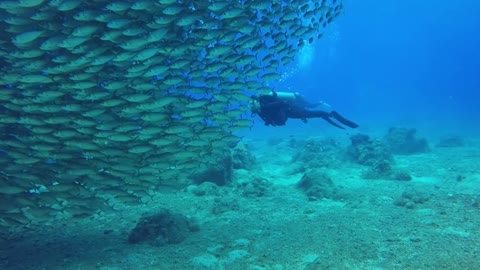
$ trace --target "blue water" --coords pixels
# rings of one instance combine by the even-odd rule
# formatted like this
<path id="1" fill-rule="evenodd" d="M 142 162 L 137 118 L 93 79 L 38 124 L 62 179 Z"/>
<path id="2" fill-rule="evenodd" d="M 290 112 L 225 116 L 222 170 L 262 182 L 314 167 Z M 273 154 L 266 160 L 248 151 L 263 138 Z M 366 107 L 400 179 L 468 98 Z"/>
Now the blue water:
<path id="1" fill-rule="evenodd" d="M 394 125 L 415 127 L 426 132 L 435 130 L 447 133 L 462 132 L 466 134 L 477 134 L 480 130 L 479 119 L 480 83 L 480 36 L 477 31 L 480 27 L 480 2 L 471 0 L 449 1 L 402 1 L 388 0 L 382 1 L 367 0 L 345 2 L 345 12 L 330 26 L 322 39 L 315 43 L 314 54 L 310 64 L 294 72 L 286 81 L 275 86 L 277 90 L 287 89 L 300 92 L 313 100 L 324 100 L 336 109 L 361 124 L 363 128 L 384 128 Z M 296 128 L 307 128 L 300 121 L 290 120 L 287 129 Z"/>
<path id="2" fill-rule="evenodd" d="M 480 51 L 480 0 L 443 1 L 422 0 L 345 0 L 345 13 L 328 26 L 323 38 L 314 43 L 313 47 L 300 52 L 297 64 L 284 68 L 284 80 L 270 83 L 274 90 L 300 92 L 313 102 L 321 100 L 360 126 L 357 130 L 340 130 L 319 119 L 309 120 L 306 124 L 299 120 L 289 120 L 285 127 L 265 127 L 257 116 L 253 129 L 244 132 L 246 143 L 255 140 L 241 157 L 248 159 L 247 150 L 256 158 L 257 167 L 235 169 L 232 185 L 204 187 L 206 196 L 191 191 L 198 188 L 193 184 L 180 192 L 161 187 L 153 200 L 137 208 L 128 207 L 107 215 L 27 228 L 11 235 L 0 232 L 0 265 L 7 269 L 318 269 L 480 269 L 478 262 L 479 187 L 480 175 L 478 144 L 480 108 Z M 360 133 L 379 139 L 392 126 L 414 128 L 431 143 L 433 151 L 416 155 L 396 155 L 392 166 L 414 177 L 410 182 L 393 179 L 365 179 L 361 176 L 371 168 L 344 158 L 345 147 L 337 147 L 336 140 L 349 143 L 350 135 Z M 178 245 L 156 246 L 127 244 L 128 234 L 142 214 L 165 207 L 200 220 L 202 230 L 188 235 L 187 241 Z M 342 195 L 338 198 L 321 198 L 311 201 L 296 186 L 310 171 L 327 172 Z M 476 138 L 475 144 L 449 149 L 434 146 L 437 138 L 449 134 Z M 420 192 L 429 200 L 407 208 L 396 201 L 415 201 L 404 193 Z M 327 140 L 307 141 L 304 136 L 336 135 L 334 144 Z M 5 138 L 28 130 L 11 130 L 9 126 Z M 75 201 L 74 196 L 58 200 L 58 205 Z M 269 140 L 268 136 L 279 136 L 282 140 Z M 0 158 L 4 157 L 7 149 L 0 149 Z M 292 136 L 298 135 L 299 140 L 288 140 Z M 97 173 L 105 173 L 108 169 L 100 168 Z M 45 163 L 55 163 L 55 159 L 47 159 Z"/>

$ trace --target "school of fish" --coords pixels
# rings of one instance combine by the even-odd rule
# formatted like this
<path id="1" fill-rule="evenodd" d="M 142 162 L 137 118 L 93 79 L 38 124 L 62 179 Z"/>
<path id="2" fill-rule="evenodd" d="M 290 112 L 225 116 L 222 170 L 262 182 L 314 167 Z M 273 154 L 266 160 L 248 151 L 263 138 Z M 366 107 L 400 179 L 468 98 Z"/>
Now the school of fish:
<path id="1" fill-rule="evenodd" d="M 116 0 L 112 1 L 50 0 L 12 0 L 0 2 L 0 164 L 0 227 L 5 227 L 51 221 L 57 218 L 84 217 L 125 204 L 145 203 L 159 185 L 181 182 L 221 160 L 240 139 L 234 132 L 252 126 L 248 105 L 249 94 L 270 91 L 268 84 L 280 78 L 279 69 L 292 63 L 301 47 L 321 37 L 325 29 L 343 10 L 343 4 L 337 0 L 301 0 L 283 1 L 251 0 L 238 1 L 208 0 Z"/>

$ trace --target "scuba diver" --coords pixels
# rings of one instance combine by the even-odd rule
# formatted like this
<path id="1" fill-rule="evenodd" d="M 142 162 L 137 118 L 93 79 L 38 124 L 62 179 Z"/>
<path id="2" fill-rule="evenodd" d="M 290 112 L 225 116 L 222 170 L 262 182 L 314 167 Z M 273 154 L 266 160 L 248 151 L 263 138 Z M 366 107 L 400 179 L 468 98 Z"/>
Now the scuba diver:
<path id="1" fill-rule="evenodd" d="M 335 111 L 309 110 L 323 104 L 323 102 L 313 103 L 306 101 L 304 97 L 298 93 L 280 92 L 273 91 L 268 94 L 257 96 L 252 96 L 251 105 L 252 113 L 259 115 L 266 125 L 279 126 L 284 126 L 288 118 L 299 119 L 306 123 L 308 118 L 321 118 L 337 128 L 346 129 L 341 124 L 351 128 L 357 128 L 359 125 L 345 118 Z M 335 119 L 338 123 L 331 119 Z"/>

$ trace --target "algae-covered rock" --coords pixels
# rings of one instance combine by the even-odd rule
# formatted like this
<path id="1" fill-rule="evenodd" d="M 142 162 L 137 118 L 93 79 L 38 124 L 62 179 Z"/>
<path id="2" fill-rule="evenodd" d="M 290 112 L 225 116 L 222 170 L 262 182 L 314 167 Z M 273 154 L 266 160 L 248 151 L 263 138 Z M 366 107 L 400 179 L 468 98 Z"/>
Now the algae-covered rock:
<path id="1" fill-rule="evenodd" d="M 354 161 L 359 164 L 368 166 L 368 169 L 360 176 L 365 179 L 386 179 L 403 181 L 407 181 L 411 180 L 411 176 L 407 172 L 400 170 L 394 168 L 394 158 L 388 147 L 380 140 L 373 140 L 368 135 L 358 134 L 350 137 L 351 141 L 351 144 L 347 152 Z"/>
<path id="2" fill-rule="evenodd" d="M 257 163 L 256 159 L 249 150 L 247 145 L 243 143 L 239 143 L 232 151 L 232 163 L 233 169 L 244 169 L 248 170 L 253 169 L 256 165 L 257 167 Z"/>
<path id="3" fill-rule="evenodd" d="M 334 199 L 338 197 L 338 193 L 336 188 L 334 187 L 332 179 L 325 173 L 320 170 L 311 169 L 306 171 L 301 180 L 298 182 L 297 187 L 299 188 L 308 196 L 309 200 L 316 200 L 326 198 L 330 199 Z"/>
<path id="4" fill-rule="evenodd" d="M 253 177 L 253 178 L 246 181 L 239 182 L 236 187 L 236 188 L 243 196 L 248 197 L 261 197 L 266 195 L 270 193 L 274 188 L 273 184 L 268 180 L 264 178 L 260 177 Z"/>
<path id="5" fill-rule="evenodd" d="M 385 179 L 389 180 L 408 181 L 412 179 L 408 172 L 402 170 L 394 169 L 390 162 L 383 160 L 372 165 L 363 173 L 361 177 L 365 179 Z"/>
<path id="6" fill-rule="evenodd" d="M 385 142 L 389 147 L 393 154 L 401 154 L 406 155 L 410 154 L 423 153 L 430 151 L 430 149 L 427 140 L 424 138 L 416 138 L 416 129 L 410 128 L 397 128 L 393 127 L 389 129 L 387 134 L 384 139 Z"/>
<path id="7" fill-rule="evenodd" d="M 341 155 L 342 150 L 340 145 L 332 138 L 326 138 L 322 139 L 314 138 L 310 138 L 297 150 L 296 154 L 292 157 L 292 162 L 299 162 L 303 163 L 305 168 L 337 167 L 342 164 Z"/>
<path id="8" fill-rule="evenodd" d="M 219 194 L 219 185 L 218 187 L 215 183 L 209 182 L 204 182 L 199 185 L 192 185 L 187 188 L 188 191 L 197 196 L 214 196 Z"/>
<path id="9" fill-rule="evenodd" d="M 207 168 L 200 172 L 192 176 L 194 183 L 198 185 L 204 182 L 211 182 L 221 186 L 225 185 L 231 182 L 232 178 L 232 155 L 225 155 L 218 163 L 212 164 Z"/>
<path id="10" fill-rule="evenodd" d="M 184 241 L 191 232 L 198 230 L 198 225 L 192 220 L 180 214 L 173 213 L 166 209 L 162 208 L 155 214 L 143 216 L 138 222 L 135 228 L 129 233 L 128 242 L 132 244 L 147 242 L 152 245 L 158 246 L 168 244 L 176 244 Z"/>
<path id="11" fill-rule="evenodd" d="M 379 161 L 378 161 L 374 164 L 373 164 L 362 174 L 362 178 L 367 179 L 388 179 L 392 175 L 393 171 L 392 167 L 390 163 L 390 162 L 383 160 Z"/>
<path id="12" fill-rule="evenodd" d="M 239 169 L 234 171 L 234 175 L 233 192 L 241 195 L 245 197 L 260 197 L 269 195 L 275 188 L 273 184 L 267 179 L 258 175 L 262 173 L 258 171 L 250 171 Z"/>
<path id="13" fill-rule="evenodd" d="M 394 201 L 394 205 L 404 207 L 410 209 L 414 209 L 417 205 L 422 204 L 428 201 L 430 197 L 426 194 L 421 192 L 415 191 L 404 191 L 401 196 Z"/>
<path id="14" fill-rule="evenodd" d="M 379 140 L 375 140 L 371 139 L 368 135 L 362 134 L 358 134 L 350 137 L 351 143 L 347 151 L 349 155 L 353 160 L 355 162 L 359 164 L 364 165 L 372 166 L 379 163 L 393 163 L 393 158 L 392 154 L 384 143 Z"/>

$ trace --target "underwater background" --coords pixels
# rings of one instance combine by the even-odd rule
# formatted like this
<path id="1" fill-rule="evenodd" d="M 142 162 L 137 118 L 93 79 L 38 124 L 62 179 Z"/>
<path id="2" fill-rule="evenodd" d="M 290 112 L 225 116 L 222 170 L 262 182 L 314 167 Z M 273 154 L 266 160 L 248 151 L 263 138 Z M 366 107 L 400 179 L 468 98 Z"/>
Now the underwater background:
<path id="1" fill-rule="evenodd" d="M 480 51 L 480 2 L 471 0 L 449 1 L 372 1 L 173 1 L 131 1 L 19 0 L 0 3 L 2 21 L 0 102 L 0 269 L 93 269 L 97 270 L 158 269 L 309 270 L 318 269 L 480 269 L 480 123 Z M 355 129 L 337 129 L 321 119 L 289 119 L 285 126 L 267 126 L 249 108 L 250 95 L 266 93 L 271 90 L 299 92 L 312 102 L 325 101 L 321 109 L 337 111 L 360 126 Z M 50 23 L 40 25 L 48 34 L 33 31 L 30 16 Z M 124 21 L 122 17 L 149 22 L 148 26 Z M 105 39 L 111 41 L 107 51 L 98 46 Z M 59 18 L 50 15 L 59 11 L 72 15 Z M 304 24 L 311 17 L 326 24 Z M 61 45 L 44 44 L 51 37 Z M 85 61 L 78 67 L 67 66 L 78 60 Z M 96 22 L 89 21 L 93 9 Z M 60 25 L 59 36 L 52 33 Z"/>
<path id="2" fill-rule="evenodd" d="M 480 18 L 476 15 L 480 8 L 478 1 L 463 0 L 453 3 L 446 1 L 381 1 L 348 1 L 348 11 L 329 28 L 325 37 L 317 42 L 309 52 L 304 51 L 303 64 L 284 83 L 279 85 L 279 89 L 285 88 L 300 92 L 315 100 L 323 100 L 351 117 L 361 118 L 362 127 L 378 127 L 395 124 L 404 125 L 421 125 L 424 132 L 432 130 L 433 133 L 461 130 L 466 133 L 478 133 L 477 120 L 479 116 L 478 101 L 480 53 L 477 49 L 480 41 L 476 32 L 480 22 Z"/>

